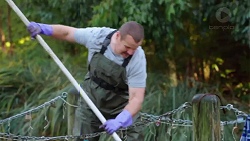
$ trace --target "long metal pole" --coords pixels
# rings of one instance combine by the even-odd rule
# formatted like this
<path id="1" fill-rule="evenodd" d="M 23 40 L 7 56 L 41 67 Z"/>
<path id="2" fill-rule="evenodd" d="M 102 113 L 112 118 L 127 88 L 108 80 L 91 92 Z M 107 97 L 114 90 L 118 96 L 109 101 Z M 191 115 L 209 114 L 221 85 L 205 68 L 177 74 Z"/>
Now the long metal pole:
<path id="1" fill-rule="evenodd" d="M 99 119 L 102 123 L 105 123 L 106 121 L 105 117 L 104 117 L 91 100 L 83 90 L 77 82 L 66 68 L 58 58 L 47 44 L 40 35 L 37 35 L 36 38 L 38 41 L 48 53 L 53 59 L 63 72 L 68 78 L 70 81 L 74 86 L 80 93 L 81 95 L 84 99 L 88 105 Z M 24 23 L 27 27 L 29 23 L 30 23 L 23 13 L 22 13 L 12 0 L 6 0 L 6 1 L 10 6 L 16 13 Z M 115 133 L 111 134 L 116 141 L 121 141 L 120 137 Z"/>

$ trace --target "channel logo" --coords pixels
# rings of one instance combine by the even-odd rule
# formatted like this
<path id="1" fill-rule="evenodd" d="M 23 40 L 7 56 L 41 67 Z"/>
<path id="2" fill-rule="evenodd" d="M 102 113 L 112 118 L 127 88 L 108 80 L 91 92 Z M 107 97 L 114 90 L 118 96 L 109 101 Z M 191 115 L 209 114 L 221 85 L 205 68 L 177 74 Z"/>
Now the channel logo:
<path id="1" fill-rule="evenodd" d="M 231 17 L 231 13 L 229 9 L 225 7 L 222 7 L 220 8 L 216 11 L 215 16 L 218 21 L 222 23 L 225 23 L 229 21 Z M 209 29 L 212 30 L 224 30 L 222 31 L 229 30 L 233 30 L 234 28 L 235 27 L 229 24 L 228 25 L 222 24 L 224 25 L 209 25 Z"/>
<path id="2" fill-rule="evenodd" d="M 229 9 L 225 7 L 221 7 L 223 8 L 219 8 L 216 12 L 216 18 L 219 22 L 224 23 L 228 22 L 231 16 L 231 13 Z"/>

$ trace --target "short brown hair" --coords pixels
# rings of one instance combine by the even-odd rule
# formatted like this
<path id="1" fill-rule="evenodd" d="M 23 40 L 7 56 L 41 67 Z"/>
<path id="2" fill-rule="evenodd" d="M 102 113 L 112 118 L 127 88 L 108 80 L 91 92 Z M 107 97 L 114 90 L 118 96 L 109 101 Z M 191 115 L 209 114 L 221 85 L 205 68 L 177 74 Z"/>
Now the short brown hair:
<path id="1" fill-rule="evenodd" d="M 132 36 L 135 42 L 137 43 L 144 39 L 144 30 L 143 26 L 138 23 L 134 21 L 130 21 L 125 23 L 119 28 L 119 31 L 121 35 L 121 39 L 124 39 L 126 35 L 128 35 Z"/>

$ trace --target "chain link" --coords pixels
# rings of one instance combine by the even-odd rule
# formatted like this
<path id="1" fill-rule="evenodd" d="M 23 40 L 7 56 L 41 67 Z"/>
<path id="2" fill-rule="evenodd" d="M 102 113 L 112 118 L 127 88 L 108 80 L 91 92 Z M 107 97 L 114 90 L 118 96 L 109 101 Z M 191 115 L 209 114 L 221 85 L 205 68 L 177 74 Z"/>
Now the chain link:
<path id="1" fill-rule="evenodd" d="M 86 134 L 79 136 L 75 136 L 71 135 L 63 136 L 47 137 L 41 136 L 43 137 L 27 136 L 23 136 L 11 134 L 5 133 L 0 133 L 0 138 L 10 140 L 16 141 L 21 140 L 27 140 L 25 141 L 32 140 L 45 140 L 43 141 L 52 140 L 61 140 L 78 139 L 86 139 L 93 138 L 99 136 L 103 134 L 106 134 L 106 132 L 97 132 L 99 133 Z"/>
<path id="2" fill-rule="evenodd" d="M 244 123 L 245 121 L 242 117 L 238 117 L 237 120 L 227 121 L 221 121 L 221 125 L 225 126 L 226 125 L 234 125 L 238 123 Z"/>
<path id="3" fill-rule="evenodd" d="M 235 116 L 243 116 L 247 117 L 247 114 L 241 111 L 236 108 L 234 108 L 232 104 L 228 104 L 225 106 L 221 106 L 221 109 L 225 109 L 231 111 L 229 110 L 235 111 L 233 112 L 237 115 Z"/>
<path id="4" fill-rule="evenodd" d="M 36 112 L 40 110 L 40 109 L 44 109 L 46 107 L 53 105 L 57 100 L 66 98 L 67 97 L 67 93 L 65 92 L 63 92 L 61 96 L 57 96 L 57 97 L 47 102 L 46 102 L 43 104 L 35 108 L 22 113 L 16 115 L 3 120 L 0 120 L 0 124 L 2 124 L 6 122 L 9 122 L 14 119 L 28 115 L 32 113 L 32 112 Z"/>
<path id="5" fill-rule="evenodd" d="M 247 117 L 248 115 L 242 111 L 241 111 L 236 108 L 233 108 L 235 107 L 231 104 L 228 104 L 224 106 L 220 106 L 220 109 L 224 109 L 226 110 L 233 111 L 235 114 L 237 118 L 236 120 L 228 121 L 221 121 L 221 125 L 225 126 L 226 125 L 234 125 L 238 123 L 242 123 L 245 122 L 244 117 Z"/>

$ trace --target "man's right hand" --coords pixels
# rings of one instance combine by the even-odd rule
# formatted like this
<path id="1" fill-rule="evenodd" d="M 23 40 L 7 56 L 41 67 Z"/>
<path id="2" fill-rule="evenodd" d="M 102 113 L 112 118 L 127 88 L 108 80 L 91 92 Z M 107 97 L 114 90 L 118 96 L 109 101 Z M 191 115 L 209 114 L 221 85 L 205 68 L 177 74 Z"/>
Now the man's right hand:
<path id="1" fill-rule="evenodd" d="M 32 38 L 36 38 L 34 37 L 38 34 L 43 34 L 49 36 L 50 36 L 54 33 L 53 32 L 52 26 L 51 26 L 47 24 L 43 24 L 34 22 L 30 22 L 28 26 L 27 25 L 27 30 L 29 31 Z"/>

